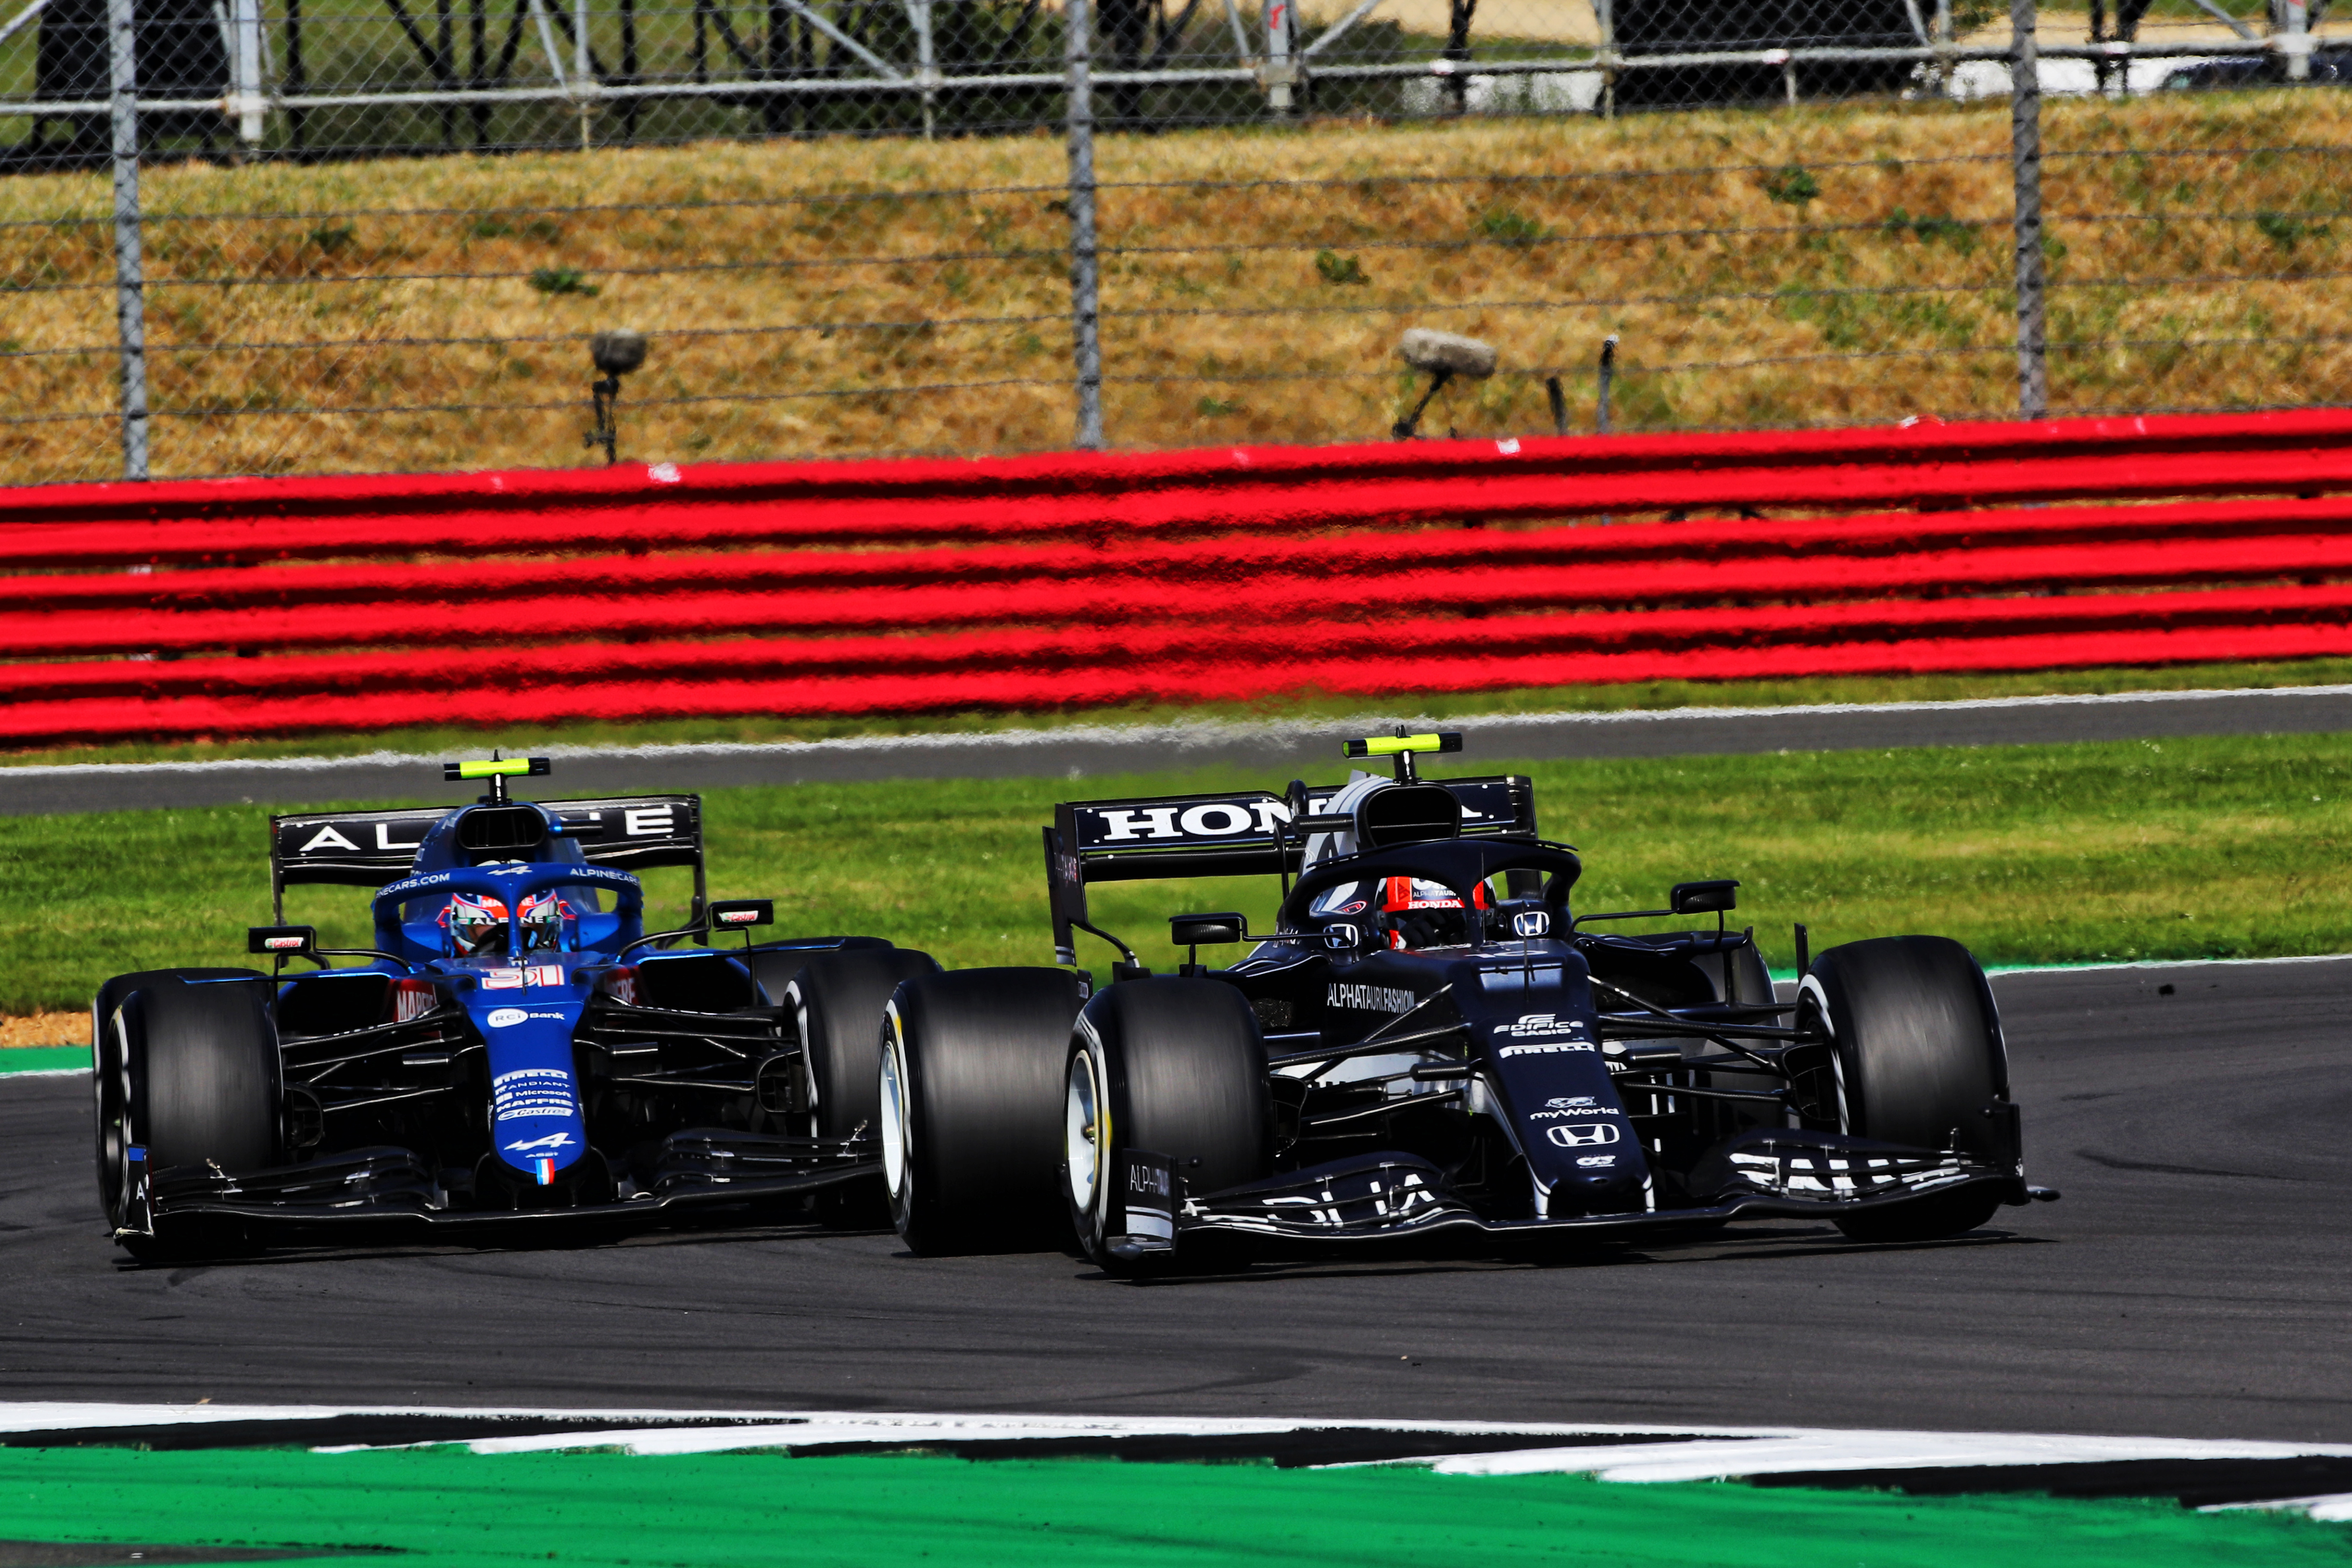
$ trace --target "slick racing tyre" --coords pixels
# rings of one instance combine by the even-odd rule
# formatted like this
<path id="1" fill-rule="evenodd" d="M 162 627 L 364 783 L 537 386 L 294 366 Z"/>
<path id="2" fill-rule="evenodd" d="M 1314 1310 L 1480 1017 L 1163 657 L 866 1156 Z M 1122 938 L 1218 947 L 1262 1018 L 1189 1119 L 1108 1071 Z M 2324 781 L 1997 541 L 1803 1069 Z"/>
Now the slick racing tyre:
<path id="1" fill-rule="evenodd" d="M 1123 1155 L 1139 1151 L 1167 1157 L 1180 1185 L 1167 1207 L 1185 1193 L 1207 1194 L 1262 1179 L 1272 1171 L 1272 1122 L 1263 1037 L 1248 1002 L 1235 988 L 1212 980 L 1160 977 L 1116 984 L 1088 1001 L 1076 1024 L 1068 1051 L 1061 1177 L 1070 1220 L 1087 1256 L 1113 1274 L 1151 1265 L 1150 1243 L 1175 1239 L 1115 1226 L 1122 1209 Z"/>
<path id="2" fill-rule="evenodd" d="M 782 1005 L 792 1010 L 808 1068 L 814 1100 L 810 1132 L 821 1140 L 845 1140 L 858 1135 L 876 1135 L 880 1121 L 877 1046 L 885 1008 L 900 982 L 940 973 L 940 966 L 925 952 L 895 949 L 850 950 L 812 959 L 782 987 Z M 879 1182 L 865 1181 L 825 1189 L 818 1194 L 816 1211 L 828 1224 L 876 1227 L 890 1223 L 887 1194 Z"/>
<path id="3" fill-rule="evenodd" d="M 893 949 L 845 952 L 809 961 L 785 986 L 781 1004 L 793 1010 L 799 1037 L 806 1052 L 814 1095 L 814 1132 L 819 1138 L 844 1139 L 877 1129 L 880 1106 L 876 1051 L 883 1012 L 900 982 L 940 973 L 940 965 L 925 952 Z"/>
<path id="4" fill-rule="evenodd" d="M 1036 1245 L 1059 1233 L 1060 1207 L 1055 1189 L 1062 1142 L 1063 1081 L 1070 1029 L 1084 1000 L 1080 978 L 1060 969 L 1009 968 L 950 972 L 910 979 L 899 985 L 882 1019 L 878 1091 L 884 1173 L 895 1227 L 915 1253 L 928 1255 Z"/>
<path id="5" fill-rule="evenodd" d="M 101 1205 L 110 1226 L 122 1224 L 128 1149 L 136 1143 L 128 1128 L 131 1088 L 116 1012 L 125 1000 L 139 988 L 193 980 L 261 979 L 257 971 L 236 969 L 193 969 L 179 971 L 142 972 L 116 977 L 104 984 L 92 1000 L 93 1075 L 97 1171 Z"/>
<path id="6" fill-rule="evenodd" d="M 1822 952 L 1801 984 L 1800 1021 L 1825 1030 L 1831 1038 L 1840 1130 L 1861 1137 L 1983 1158 L 1996 1153 L 1987 1107 L 2008 1093 L 2005 1048 L 1990 988 L 1974 958 L 1958 943 L 1938 937 L 1909 936 L 1850 943 Z M 2001 1201 L 1999 1193 L 1975 1187 L 1836 1221 L 1848 1237 L 1867 1241 L 1922 1240 L 1958 1234 L 1982 1226 Z"/>
<path id="7" fill-rule="evenodd" d="M 268 1168 L 284 1160 L 283 1097 L 278 1047 L 264 977 L 241 972 L 193 972 L 142 974 L 111 984 L 100 1001 L 113 1001 L 96 1058 L 101 1188 L 113 1224 L 123 1224 L 130 1205 L 125 1178 L 129 1149 L 143 1146 L 151 1173 L 209 1166 L 227 1174 Z M 158 1219 L 154 1237 L 125 1239 L 135 1256 L 178 1256 L 233 1247 L 241 1237 L 216 1227 Z M 234 973 L 237 981 L 211 978 Z"/>

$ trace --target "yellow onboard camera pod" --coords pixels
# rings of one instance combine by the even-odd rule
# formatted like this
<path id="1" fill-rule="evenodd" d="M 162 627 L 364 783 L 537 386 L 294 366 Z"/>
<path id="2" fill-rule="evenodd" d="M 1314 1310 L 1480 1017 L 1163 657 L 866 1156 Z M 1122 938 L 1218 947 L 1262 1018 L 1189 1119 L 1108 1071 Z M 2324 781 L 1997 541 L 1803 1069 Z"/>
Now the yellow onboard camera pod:
<path id="1" fill-rule="evenodd" d="M 1454 731 L 1407 734 L 1401 728 L 1393 736 L 1346 741 L 1343 750 L 1345 757 L 1355 759 L 1386 756 L 1395 758 L 1396 778 L 1401 782 L 1412 782 L 1416 777 L 1413 758 L 1416 753 L 1458 752 L 1464 749 L 1464 735 Z"/>
<path id="2" fill-rule="evenodd" d="M 498 775 L 513 776 L 530 776 L 547 772 L 546 759 L 468 760 L 451 764 L 445 763 L 445 776 L 451 780 L 469 780 Z"/>
<path id="3" fill-rule="evenodd" d="M 491 760 L 475 759 L 443 763 L 445 782 L 457 782 L 487 778 L 491 781 L 489 795 L 482 798 L 485 804 L 505 804 L 508 798 L 505 779 L 511 776 L 544 776 L 551 773 L 551 761 L 544 757 L 505 759 L 495 756 Z"/>

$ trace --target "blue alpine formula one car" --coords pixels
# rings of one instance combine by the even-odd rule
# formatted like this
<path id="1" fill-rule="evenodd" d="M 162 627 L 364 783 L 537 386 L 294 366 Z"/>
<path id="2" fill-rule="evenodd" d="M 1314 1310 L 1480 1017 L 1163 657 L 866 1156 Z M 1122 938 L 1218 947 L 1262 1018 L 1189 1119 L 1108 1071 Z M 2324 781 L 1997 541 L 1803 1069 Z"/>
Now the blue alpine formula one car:
<path id="1" fill-rule="evenodd" d="M 120 975 L 100 988 L 93 1005 L 99 1191 L 116 1239 L 137 1256 L 175 1256 L 321 1238 L 477 1237 L 651 1225 L 688 1206 L 861 1221 L 881 1215 L 874 1047 L 884 1005 L 899 981 L 938 971 L 929 956 L 861 936 L 753 942 L 753 928 L 772 922 L 772 901 L 707 899 L 699 797 L 692 795 L 533 803 L 509 798 L 507 778 L 547 773 L 543 758 L 447 763 L 447 779 L 487 778 L 490 793 L 472 805 L 274 817 L 271 858 L 275 925 L 251 929 L 247 943 L 274 971 L 180 969 Z M 286 887 L 317 882 L 375 887 L 372 949 L 321 949 L 313 928 L 283 924 Z M 690 867 L 694 901 L 682 929 L 646 932 L 638 869 Z M 716 934 L 740 931 L 742 946 L 710 945 Z"/>
<path id="2" fill-rule="evenodd" d="M 2001 1205 L 2057 1194 L 2026 1186 L 2000 1020 L 1981 968 L 1958 942 L 1922 935 L 1853 942 L 1809 959 L 1798 927 L 1800 986 L 1780 1000 L 1751 932 L 1727 927 L 1737 881 L 1685 882 L 1657 910 L 1574 912 L 1578 853 L 1538 836 L 1531 781 L 1517 776 L 1423 781 L 1415 755 L 1460 749 L 1458 735 L 1397 736 L 1349 742 L 1349 755 L 1393 757 L 1393 777 L 1360 771 L 1343 786 L 1064 804 L 1045 838 L 1059 968 L 967 970 L 910 978 L 888 1002 L 880 1046 L 881 1153 L 898 1227 L 916 1250 L 957 1250 L 1067 1223 L 1087 1252 L 1110 1270 L 1157 1267 L 1208 1247 L 1359 1245 L 1435 1233 L 1485 1237 L 1507 1252 L 1697 1229 L 1756 1216 L 1827 1221 L 1858 1241 L 1924 1240 L 1979 1227 Z M 1253 935 L 1239 913 L 1176 915 L 1171 935 L 1196 954 L 1176 975 L 1154 975 L 1088 917 L 1087 886 L 1104 880 L 1259 874 L 1281 879 L 1276 930 Z M 1118 949 L 1108 986 L 1075 967 L 1077 931 Z M 1642 933 L 1622 921 L 1696 916 L 1714 927 Z M 1254 942 L 1230 968 L 1197 963 L 1199 946 Z"/>

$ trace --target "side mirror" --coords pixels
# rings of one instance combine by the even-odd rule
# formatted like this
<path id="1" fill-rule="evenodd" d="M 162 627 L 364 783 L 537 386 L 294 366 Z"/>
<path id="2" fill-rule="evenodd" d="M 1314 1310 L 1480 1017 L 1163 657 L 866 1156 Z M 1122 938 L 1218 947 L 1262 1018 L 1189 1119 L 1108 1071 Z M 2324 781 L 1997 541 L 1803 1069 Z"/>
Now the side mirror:
<path id="1" fill-rule="evenodd" d="M 1737 908 L 1736 890 L 1740 884 L 1735 879 L 1715 879 L 1677 884 L 1671 889 L 1669 901 L 1671 913 L 1683 914 L 1728 911 Z"/>
<path id="2" fill-rule="evenodd" d="M 1248 940 L 1245 919 L 1240 912 L 1181 915 L 1171 919 L 1172 945 L 1181 946 L 1230 944 Z"/>
<path id="3" fill-rule="evenodd" d="M 248 951 L 251 954 L 317 957 L 317 935 L 314 926 L 272 926 L 248 929 Z"/>
<path id="4" fill-rule="evenodd" d="M 708 906 L 708 921 L 714 929 L 734 930 L 774 923 L 773 900 L 715 900 Z"/>

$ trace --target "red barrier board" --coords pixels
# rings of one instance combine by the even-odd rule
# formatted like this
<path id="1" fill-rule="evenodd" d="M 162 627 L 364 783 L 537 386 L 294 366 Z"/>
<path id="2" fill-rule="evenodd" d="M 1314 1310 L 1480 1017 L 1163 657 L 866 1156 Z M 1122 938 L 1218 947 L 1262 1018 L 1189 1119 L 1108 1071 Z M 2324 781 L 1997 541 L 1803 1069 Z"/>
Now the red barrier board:
<path id="1" fill-rule="evenodd" d="M 1307 689 L 1363 696 L 1660 679 L 1709 679 L 2337 656 L 2352 640 L 2352 411 L 1814 431 L 939 460 L 96 485 L 0 492 L 0 732 L 15 745 L 499 721 L 925 710 L 1259 699 Z"/>

